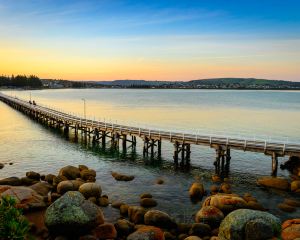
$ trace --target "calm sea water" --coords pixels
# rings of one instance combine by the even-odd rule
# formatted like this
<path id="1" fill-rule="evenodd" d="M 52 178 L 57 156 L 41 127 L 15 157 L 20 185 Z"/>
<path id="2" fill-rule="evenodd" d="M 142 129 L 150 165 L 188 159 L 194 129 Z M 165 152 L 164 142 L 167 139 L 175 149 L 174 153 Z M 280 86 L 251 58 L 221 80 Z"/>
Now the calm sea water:
<path id="1" fill-rule="evenodd" d="M 276 141 L 300 142 L 300 92 L 294 91 L 258 91 L 204 90 L 146 90 L 124 89 L 65 89 L 61 90 L 15 91 L 5 91 L 6 94 L 29 100 L 30 95 L 37 103 L 54 107 L 58 109 L 78 115 L 83 115 L 83 98 L 87 100 L 87 114 L 92 119 L 109 121 L 143 127 L 199 133 L 235 136 Z M 213 163 L 215 156 L 215 152 L 207 147 L 192 146 L 191 162 L 193 167 L 188 171 L 175 171 L 172 164 L 172 153 L 173 149 L 171 143 L 163 142 L 162 151 L 162 162 L 153 162 L 142 158 L 142 142 L 139 141 L 135 151 L 128 150 L 126 154 L 81 143 L 73 143 L 71 135 L 69 139 L 64 138 L 61 132 L 51 130 L 0 102 L 0 162 L 4 163 L 13 162 L 13 165 L 6 165 L 4 169 L 0 170 L 0 177 L 17 176 L 21 177 L 29 170 L 37 171 L 41 173 L 57 173 L 61 167 L 71 164 L 75 165 L 85 164 L 97 171 L 97 180 L 101 185 L 104 192 L 113 200 L 122 200 L 127 203 L 136 204 L 139 199 L 138 195 L 144 192 L 151 192 L 158 201 L 158 208 L 166 211 L 173 216 L 185 221 L 190 221 L 191 216 L 200 208 L 199 204 L 191 204 L 188 195 L 188 189 L 195 177 L 200 176 L 208 190 L 211 184 L 210 177 L 214 170 Z M 256 177 L 260 175 L 269 175 L 271 170 L 271 158 L 263 155 L 236 151 L 232 151 L 232 155 L 230 177 L 234 192 L 239 193 L 251 192 L 255 196 L 274 214 L 284 219 L 291 217 L 299 216 L 299 211 L 292 214 L 283 213 L 275 206 L 290 194 L 262 189 L 255 185 Z M 126 183 L 116 182 L 110 175 L 111 170 L 135 175 L 135 181 Z M 118 213 L 110 208 L 106 208 L 105 212 L 107 219 L 111 220 L 117 217 Z M 155 180 L 160 177 L 165 180 L 165 185 L 156 185 Z M 279 175 L 288 176 L 288 172 L 279 170 Z M 279 159 L 280 163 L 287 159 Z"/>

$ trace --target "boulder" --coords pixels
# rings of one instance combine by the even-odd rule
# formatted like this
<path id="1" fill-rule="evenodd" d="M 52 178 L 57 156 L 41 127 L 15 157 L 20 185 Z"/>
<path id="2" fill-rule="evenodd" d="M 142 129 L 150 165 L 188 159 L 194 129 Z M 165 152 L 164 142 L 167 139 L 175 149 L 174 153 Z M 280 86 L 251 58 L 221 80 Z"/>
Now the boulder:
<path id="1" fill-rule="evenodd" d="M 227 193 L 227 194 L 231 194 L 232 192 L 230 184 L 226 183 L 222 183 L 220 187 L 220 192 Z"/>
<path id="2" fill-rule="evenodd" d="M 94 197 L 99 198 L 101 196 L 102 190 L 100 185 L 96 183 L 83 183 L 79 188 L 79 192 L 83 194 L 86 197 L 84 198 Z"/>
<path id="3" fill-rule="evenodd" d="M 177 225 L 177 229 L 179 233 L 183 233 L 187 234 L 191 228 L 192 224 L 184 223 L 178 223 Z"/>
<path id="4" fill-rule="evenodd" d="M 17 177 L 8 177 L 10 178 L 5 178 L 0 180 L 0 185 L 7 185 L 14 186 L 18 186 L 22 185 L 22 184 L 21 180 Z"/>
<path id="5" fill-rule="evenodd" d="M 0 186 L 0 197 L 5 196 L 11 196 L 9 197 L 15 198 L 17 204 L 16 205 L 18 208 L 22 208 L 26 210 L 30 210 L 42 208 L 46 207 L 43 196 L 39 195 L 37 192 L 32 189 L 28 187 L 20 186 L 7 186 L 3 185 L 5 186 Z"/>
<path id="6" fill-rule="evenodd" d="M 104 197 L 100 197 L 98 200 L 98 205 L 102 207 L 107 207 L 109 205 L 109 201 L 108 198 Z"/>
<path id="7" fill-rule="evenodd" d="M 40 182 L 36 180 L 28 177 L 22 177 L 21 179 L 22 185 L 29 186 L 33 185 L 34 184 Z"/>
<path id="8" fill-rule="evenodd" d="M 285 199 L 284 198 L 284 203 L 290 206 L 296 207 L 300 207 L 300 201 L 295 199 L 289 198 Z"/>
<path id="9" fill-rule="evenodd" d="M 96 171 L 91 169 L 83 169 L 85 170 L 80 171 L 80 175 L 83 180 L 86 181 L 91 180 L 89 181 L 94 181 L 96 177 Z"/>
<path id="10" fill-rule="evenodd" d="M 300 219 L 292 219 L 290 220 L 286 220 L 282 225 L 282 230 L 281 234 L 282 240 L 295 240 L 300 238 Z"/>
<path id="11" fill-rule="evenodd" d="M 265 240 L 272 239 L 273 235 L 273 233 L 272 226 L 264 220 L 262 219 L 255 219 L 247 222 L 245 226 L 245 239 L 250 240 Z"/>
<path id="12" fill-rule="evenodd" d="M 183 239 L 185 240 L 203 240 L 197 236 L 190 236 L 185 238 Z"/>
<path id="13" fill-rule="evenodd" d="M 68 180 L 67 177 L 58 175 L 58 176 L 53 177 L 52 183 L 54 187 L 55 186 L 56 187 L 60 182 Z"/>
<path id="14" fill-rule="evenodd" d="M 300 157 L 294 156 L 290 156 L 289 160 L 285 162 L 285 163 L 280 166 L 281 169 L 287 169 L 295 175 L 298 176 L 300 176 Z"/>
<path id="15" fill-rule="evenodd" d="M 132 181 L 134 178 L 135 177 L 131 175 L 127 175 L 115 172 L 112 172 L 111 174 L 114 178 L 115 180 L 120 181 Z"/>
<path id="16" fill-rule="evenodd" d="M 39 194 L 43 196 L 48 196 L 48 193 L 52 190 L 53 186 L 48 183 L 44 182 L 39 182 L 31 186 L 30 187 L 30 188 L 37 192 Z"/>
<path id="17" fill-rule="evenodd" d="M 125 219 L 121 219 L 120 221 L 119 219 L 115 225 L 115 227 L 118 233 L 118 235 L 125 236 L 127 236 L 134 231 L 134 224 Z"/>
<path id="18" fill-rule="evenodd" d="M 294 192 L 295 192 L 300 189 L 300 180 L 294 180 L 296 181 L 292 181 L 291 184 L 291 191 Z"/>
<path id="19" fill-rule="evenodd" d="M 147 211 L 143 208 L 138 206 L 130 206 L 128 209 L 128 216 L 130 221 L 136 224 L 144 223 L 144 216 L 146 212 Z"/>
<path id="20" fill-rule="evenodd" d="M 243 239 L 248 240 L 252 239 L 258 240 L 262 233 L 255 232 L 253 229 L 260 229 L 265 227 L 268 231 L 271 230 L 272 237 L 276 237 L 280 234 L 281 230 L 281 224 L 280 219 L 269 213 L 260 211 L 245 209 L 238 209 L 228 214 L 221 223 L 219 230 L 219 236 L 220 240 L 238 240 Z M 246 237 L 250 237 L 249 235 L 252 228 L 252 234 L 251 238 L 247 239 Z M 249 223 L 248 228 L 246 228 L 247 223 Z"/>
<path id="21" fill-rule="evenodd" d="M 216 175 L 212 175 L 212 181 L 215 183 L 221 182 L 221 180 L 220 176 Z"/>
<path id="22" fill-rule="evenodd" d="M 97 204 L 97 200 L 96 197 L 90 197 L 87 199 L 95 204 Z"/>
<path id="23" fill-rule="evenodd" d="M 152 195 L 149 193 L 144 193 L 140 195 L 140 199 L 147 198 L 152 198 Z"/>
<path id="24" fill-rule="evenodd" d="M 192 184 L 189 190 L 189 194 L 191 198 L 196 199 L 202 199 L 203 195 L 204 197 L 205 191 L 203 184 L 199 182 L 196 182 Z"/>
<path id="25" fill-rule="evenodd" d="M 98 206 L 91 202 L 85 199 L 81 193 L 73 191 L 68 191 L 61 197 L 49 206 L 46 212 L 45 217 L 45 223 L 50 231 L 56 234 L 72 235 L 76 235 L 84 233 L 94 228 L 100 224 L 104 224 L 104 218 L 101 210 Z"/>
<path id="26" fill-rule="evenodd" d="M 53 184 L 53 180 L 56 176 L 52 174 L 47 174 L 46 176 L 45 174 L 45 179 L 44 180 L 50 184 Z"/>
<path id="27" fill-rule="evenodd" d="M 32 171 L 28 171 L 30 172 L 26 172 L 26 177 L 39 181 L 40 179 L 40 174 L 36 172 Z"/>
<path id="28" fill-rule="evenodd" d="M 195 220 L 198 223 L 205 223 L 211 226 L 211 227 L 215 227 L 219 226 L 220 222 L 224 219 L 224 215 L 221 210 L 213 206 L 205 206 L 200 209 L 196 215 Z"/>
<path id="29" fill-rule="evenodd" d="M 60 169 L 59 174 L 60 176 L 64 176 L 69 180 L 74 180 L 79 177 L 80 177 L 80 172 L 78 168 L 73 166 L 69 166 L 71 165 L 64 167 Z"/>
<path id="30" fill-rule="evenodd" d="M 128 215 L 128 211 L 129 205 L 125 204 L 122 204 L 120 207 L 120 214 L 123 216 L 127 216 Z"/>
<path id="31" fill-rule="evenodd" d="M 150 198 L 143 198 L 140 200 L 140 204 L 142 207 L 149 208 L 157 206 L 157 203 L 154 199 Z"/>
<path id="32" fill-rule="evenodd" d="M 262 177 L 257 180 L 257 183 L 261 186 L 269 188 L 273 188 L 281 190 L 285 190 L 285 191 L 289 190 L 289 187 L 290 185 L 287 179 L 279 177 L 278 177 L 264 176 L 266 177 Z"/>
<path id="33" fill-rule="evenodd" d="M 79 188 L 84 182 L 76 180 L 64 180 L 66 181 L 61 181 L 57 186 L 57 191 L 59 194 L 63 194 L 68 191 L 77 191 Z"/>
<path id="34" fill-rule="evenodd" d="M 164 232 L 159 228 L 151 226 L 145 226 L 138 228 L 138 229 L 127 237 L 127 240 L 164 240 Z"/>
<path id="35" fill-rule="evenodd" d="M 175 237 L 172 233 L 165 231 L 164 234 L 164 239 L 167 240 L 177 240 L 176 235 Z"/>
<path id="36" fill-rule="evenodd" d="M 287 204 L 283 203 L 281 203 L 276 206 L 281 210 L 285 212 L 287 212 L 291 213 L 296 211 L 296 208 Z"/>
<path id="37" fill-rule="evenodd" d="M 176 224 L 167 213 L 157 210 L 149 210 L 144 216 L 144 221 L 146 225 L 150 225 L 168 229 L 170 229 L 177 226 L 176 225 Z"/>
<path id="38" fill-rule="evenodd" d="M 194 223 L 191 228 L 189 232 L 189 236 L 190 235 L 201 237 L 210 236 L 211 231 L 211 227 L 207 224 L 201 223 Z"/>
<path id="39" fill-rule="evenodd" d="M 117 236 L 117 232 L 114 225 L 110 223 L 106 223 L 99 225 L 93 229 L 93 235 L 97 238 L 101 240 L 110 239 L 115 239 Z"/>
<path id="40" fill-rule="evenodd" d="M 227 213 L 237 209 L 244 208 L 248 207 L 246 201 L 237 195 L 235 194 L 227 194 L 219 193 L 214 195 L 213 195 L 206 198 L 203 203 L 202 206 L 202 207 L 209 206 L 213 206 L 219 209 L 224 213 Z"/>
<path id="41" fill-rule="evenodd" d="M 156 184 L 160 185 L 164 184 L 164 180 L 162 179 L 157 179 L 156 182 Z"/>
<path id="42" fill-rule="evenodd" d="M 0 169 L 3 169 L 4 168 L 4 164 L 2 163 L 0 163 Z"/>
<path id="43" fill-rule="evenodd" d="M 113 201 L 111 205 L 113 208 L 120 209 L 121 205 L 124 205 L 125 203 L 121 201 Z"/>
<path id="44" fill-rule="evenodd" d="M 85 165 L 79 165 L 78 168 L 80 172 L 84 170 L 88 170 L 89 168 Z"/>
<path id="45" fill-rule="evenodd" d="M 212 195 L 217 194 L 219 190 L 218 186 L 214 185 L 213 184 L 210 188 L 210 191 Z"/>

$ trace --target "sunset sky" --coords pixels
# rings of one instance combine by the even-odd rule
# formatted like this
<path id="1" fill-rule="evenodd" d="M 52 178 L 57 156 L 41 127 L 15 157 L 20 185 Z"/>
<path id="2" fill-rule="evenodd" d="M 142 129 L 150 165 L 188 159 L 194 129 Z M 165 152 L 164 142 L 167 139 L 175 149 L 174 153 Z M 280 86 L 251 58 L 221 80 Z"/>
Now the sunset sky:
<path id="1" fill-rule="evenodd" d="M 230 0 L 208 0 L 186 1 L 180 0 L 160 1 L 152 0 L 146 1 L 92 0 L 88 1 L 40 0 L 0 0 L 0 75 L 23 74 L 34 74 L 42 78 L 54 78 L 74 80 L 104 80 L 127 79 L 166 80 L 187 80 L 217 77 L 251 77 L 300 81 L 300 0 L 254 0 L 250 1 Z"/>

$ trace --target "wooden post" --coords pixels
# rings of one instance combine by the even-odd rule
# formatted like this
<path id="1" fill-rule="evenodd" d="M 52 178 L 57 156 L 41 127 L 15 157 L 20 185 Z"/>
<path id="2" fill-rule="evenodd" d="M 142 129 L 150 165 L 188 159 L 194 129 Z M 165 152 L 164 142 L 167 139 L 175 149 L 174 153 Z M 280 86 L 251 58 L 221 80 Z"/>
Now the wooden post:
<path id="1" fill-rule="evenodd" d="M 122 150 L 125 152 L 127 148 L 126 144 L 127 142 L 127 136 L 128 135 L 124 134 L 122 136 Z"/>
<path id="2" fill-rule="evenodd" d="M 157 141 L 158 147 L 158 152 L 157 150 L 158 156 L 158 158 L 161 158 L 161 140 L 159 140 Z"/>
<path id="3" fill-rule="evenodd" d="M 277 155 L 274 151 L 272 154 L 272 176 L 275 176 L 273 177 L 277 176 L 278 164 L 278 160 Z"/>
<path id="4" fill-rule="evenodd" d="M 106 131 L 102 131 L 101 138 L 102 148 L 105 148 L 106 142 Z"/>
<path id="5" fill-rule="evenodd" d="M 214 162 L 216 174 L 219 174 L 220 168 L 220 164 L 221 152 L 219 146 L 216 150 L 216 161 Z"/>
<path id="6" fill-rule="evenodd" d="M 178 144 L 179 146 L 178 142 L 175 142 L 174 145 L 174 154 L 173 156 L 174 162 L 177 166 L 178 164 Z"/>

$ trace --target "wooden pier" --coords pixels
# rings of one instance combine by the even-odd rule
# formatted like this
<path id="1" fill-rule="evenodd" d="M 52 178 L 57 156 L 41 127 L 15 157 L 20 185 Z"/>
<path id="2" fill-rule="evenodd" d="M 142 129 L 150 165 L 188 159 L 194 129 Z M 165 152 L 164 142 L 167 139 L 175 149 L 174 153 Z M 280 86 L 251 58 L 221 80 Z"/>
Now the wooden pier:
<path id="1" fill-rule="evenodd" d="M 143 151 L 144 156 L 156 157 L 160 158 L 162 149 L 162 141 L 168 141 L 174 144 L 174 153 L 173 158 L 175 164 L 187 165 L 190 163 L 191 145 L 203 145 L 215 149 L 216 153 L 216 158 L 214 164 L 217 171 L 223 170 L 229 168 L 231 158 L 230 149 L 237 150 L 261 153 L 270 156 L 271 162 L 271 174 L 276 176 L 278 167 L 278 157 L 291 156 L 295 156 L 300 157 L 300 144 L 287 144 L 284 142 L 272 142 L 257 140 L 245 139 L 217 136 L 184 133 L 165 131 L 122 125 L 111 123 L 91 120 L 82 118 L 58 111 L 50 108 L 37 105 L 33 105 L 26 101 L 8 96 L 0 92 L 0 100 L 17 110 L 54 128 L 62 128 L 67 135 L 72 128 L 76 138 L 79 134 L 83 135 L 86 140 L 91 139 L 94 143 L 98 143 L 105 147 L 107 138 L 111 139 L 111 147 L 115 148 L 119 148 L 121 143 L 122 150 L 126 151 L 128 143 L 135 147 L 137 142 L 137 137 L 141 138 L 144 142 Z"/>

